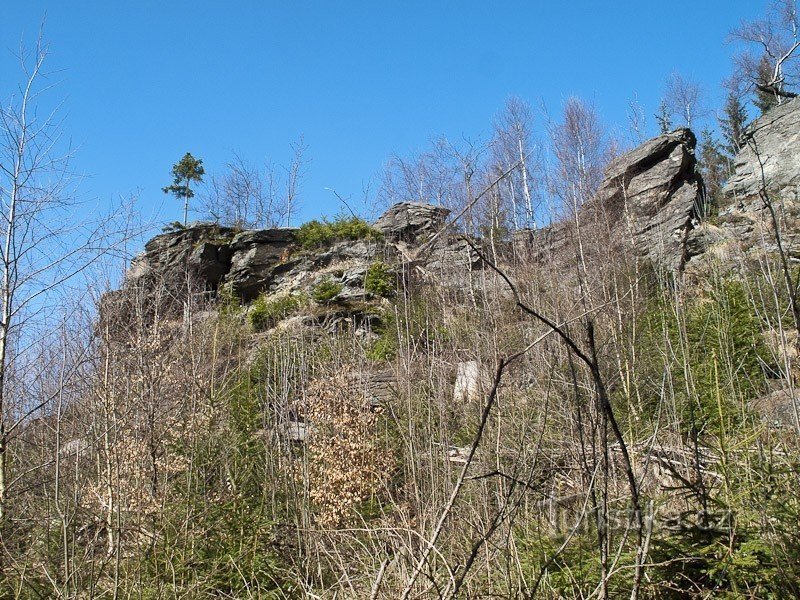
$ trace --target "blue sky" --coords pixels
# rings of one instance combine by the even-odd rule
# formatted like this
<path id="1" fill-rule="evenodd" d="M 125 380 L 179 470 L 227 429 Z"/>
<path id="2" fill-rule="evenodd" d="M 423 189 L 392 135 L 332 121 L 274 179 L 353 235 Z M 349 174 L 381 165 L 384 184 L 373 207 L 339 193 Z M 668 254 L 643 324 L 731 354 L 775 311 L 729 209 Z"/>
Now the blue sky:
<path id="1" fill-rule="evenodd" d="M 181 205 L 160 191 L 169 181 L 170 166 L 187 151 L 203 159 L 208 173 L 219 172 L 234 151 L 252 161 L 288 162 L 289 144 L 303 135 L 311 161 L 303 186 L 302 220 L 339 211 L 341 207 L 327 188 L 334 188 L 363 211 L 362 191 L 392 153 L 404 154 L 423 147 L 433 135 L 477 137 L 488 133 L 492 117 L 513 94 L 556 115 L 564 99 L 574 94 L 593 101 L 608 126 L 625 128 L 627 102 L 635 96 L 651 116 L 655 112 L 668 74 L 676 70 L 703 83 L 713 104 L 720 105 L 720 81 L 730 73 L 732 48 L 724 43 L 727 33 L 742 19 L 752 18 L 764 11 L 764 2 L 737 0 L 517 2 L 300 2 L 169 0 L 139 2 L 4 0 L 0 25 L 0 94 L 5 100 L 20 76 L 12 55 L 22 38 L 32 42 L 43 19 L 50 48 L 49 66 L 58 85 L 47 94 L 63 103 L 64 130 L 77 150 L 72 169 L 85 176 L 79 190 L 83 199 L 101 206 L 116 198 L 137 195 L 143 212 L 165 222 L 181 218 Z"/>

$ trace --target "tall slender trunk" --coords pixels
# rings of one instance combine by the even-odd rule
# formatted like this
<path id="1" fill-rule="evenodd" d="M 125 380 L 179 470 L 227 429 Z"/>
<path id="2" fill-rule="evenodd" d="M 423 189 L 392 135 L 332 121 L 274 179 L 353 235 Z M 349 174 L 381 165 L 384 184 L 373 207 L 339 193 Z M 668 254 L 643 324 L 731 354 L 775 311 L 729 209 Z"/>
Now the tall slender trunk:
<path id="1" fill-rule="evenodd" d="M 527 170 L 523 148 L 522 139 L 519 137 L 518 142 L 520 161 L 520 167 L 522 172 L 523 182 L 523 190 L 526 206 L 527 219 L 528 223 L 526 225 L 527 227 L 535 229 L 537 228 L 536 220 L 532 204 L 532 200 L 527 175 Z"/>
<path id="2" fill-rule="evenodd" d="M 7 515 L 7 488 L 8 476 L 7 472 L 8 430 L 8 410 L 6 394 L 6 366 L 8 351 L 8 337 L 12 312 L 13 291 L 12 286 L 12 275 L 16 264 L 11 256 L 14 249 L 14 241 L 17 209 L 20 191 L 20 183 L 26 139 L 25 104 L 23 104 L 21 131 L 17 142 L 11 189 L 8 208 L 7 222 L 2 259 L 3 278 L 2 285 L 2 315 L 0 315 L 0 524 L 4 521 Z"/>

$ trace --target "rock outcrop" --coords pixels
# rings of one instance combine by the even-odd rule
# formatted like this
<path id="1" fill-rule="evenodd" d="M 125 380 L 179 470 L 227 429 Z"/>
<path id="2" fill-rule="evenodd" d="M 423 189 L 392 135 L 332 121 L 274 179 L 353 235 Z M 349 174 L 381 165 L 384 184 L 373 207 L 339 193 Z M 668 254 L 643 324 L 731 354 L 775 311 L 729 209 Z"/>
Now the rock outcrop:
<path id="1" fill-rule="evenodd" d="M 746 145 L 735 159 L 735 171 L 723 190 L 723 199 L 716 222 L 718 239 L 747 253 L 756 248 L 774 250 L 776 244 L 773 217 L 766 208 L 762 192 L 766 193 L 775 210 L 783 243 L 790 256 L 800 258 L 800 98 L 795 98 L 773 109 L 753 122 L 745 131 Z"/>
<path id="2" fill-rule="evenodd" d="M 265 230 L 243 231 L 235 236 L 230 243 L 229 250 L 231 254 L 230 269 L 224 276 L 224 282 L 230 285 L 235 294 L 247 300 L 251 300 L 274 283 L 275 279 L 295 265 L 290 258 L 294 245 L 297 230 L 288 228 L 276 228 Z"/>
<path id="3" fill-rule="evenodd" d="M 615 247 L 618 252 L 633 251 L 640 256 L 650 258 L 656 266 L 668 272 L 678 273 L 699 247 L 692 235 L 702 214 L 704 187 L 696 166 L 695 150 L 696 138 L 689 129 L 680 129 L 653 139 L 611 161 L 596 196 L 579 210 L 578 219 L 570 219 L 519 237 L 528 247 L 528 254 L 541 261 L 574 260 L 574 243 L 578 224 L 584 253 L 601 246 L 605 249 Z"/>
<path id="4" fill-rule="evenodd" d="M 800 98 L 795 98 L 771 109 L 768 113 L 757 119 L 748 127 L 745 133 L 746 146 L 736 157 L 734 165 L 735 171 L 724 189 L 725 198 L 733 202 L 745 202 L 758 198 L 764 182 L 768 191 L 780 194 L 782 199 L 797 200 L 800 186 Z"/>
<path id="5" fill-rule="evenodd" d="M 637 148 L 615 159 L 607 168 L 606 177 L 599 190 L 597 200 L 601 206 L 615 214 L 620 235 L 629 231 L 637 252 L 652 259 L 654 263 L 668 270 L 677 272 L 682 270 L 692 251 L 688 242 L 690 233 L 702 217 L 704 191 L 703 184 L 696 167 L 695 149 L 696 138 L 689 129 L 679 129 L 650 140 Z"/>
<path id="6" fill-rule="evenodd" d="M 377 261 L 396 264 L 409 260 L 447 286 L 462 289 L 465 274 L 481 268 L 481 263 L 467 243 L 457 236 L 444 235 L 420 258 L 414 251 L 442 229 L 450 211 L 442 207 L 404 201 L 389 208 L 374 225 L 384 239 L 342 240 L 315 250 L 303 250 L 297 240 L 299 230 L 288 228 L 242 231 L 210 224 L 198 224 L 154 237 L 146 246 L 143 254 L 135 259 L 126 278 L 126 285 L 164 285 L 174 293 L 186 288 L 185 272 L 191 272 L 195 286 L 212 293 L 224 285 L 247 303 L 263 292 L 271 294 L 311 294 L 322 282 L 338 290 L 332 300 L 346 302 L 367 299 L 364 281 L 370 265 Z M 699 217 L 703 188 L 694 157 L 695 137 L 688 129 L 681 129 L 649 141 L 612 161 L 596 198 L 581 210 L 582 236 L 593 241 L 585 247 L 605 245 L 620 252 L 634 251 L 667 271 L 680 271 L 688 258 L 706 247 L 692 235 Z M 529 256 L 543 263 L 558 255 L 565 260 L 574 260 L 572 219 L 529 234 Z"/>
<path id="7" fill-rule="evenodd" d="M 215 289 L 230 269 L 231 261 L 230 243 L 234 237 L 236 230 L 214 224 L 200 223 L 188 228 L 181 229 L 156 236 L 145 245 L 145 251 L 134 259 L 126 276 L 126 282 L 129 286 L 134 283 L 153 286 L 157 282 L 169 285 L 178 282 L 185 284 L 184 274 L 187 270 L 201 277 L 209 288 Z"/>
<path id="8" fill-rule="evenodd" d="M 409 202 L 401 202 L 390 207 L 375 223 L 375 228 L 379 230 L 387 240 L 394 242 L 402 241 L 408 243 L 415 243 L 424 238 L 432 235 L 441 229 L 450 211 L 445 208 L 428 204 Z"/>
<path id="9" fill-rule="evenodd" d="M 449 211 L 437 206 L 406 202 L 392 206 L 373 226 L 384 236 L 382 240 L 371 239 L 335 241 L 322 248 L 305 251 L 298 242 L 298 228 L 281 228 L 243 231 L 206 223 L 200 223 L 156 236 L 146 244 L 144 253 L 135 258 L 126 276 L 125 286 L 129 288 L 162 286 L 168 290 L 170 296 L 177 298 L 186 291 L 186 273 L 190 273 L 193 284 L 202 291 L 214 292 L 222 286 L 228 287 L 234 295 L 249 303 L 263 292 L 274 294 L 311 293 L 323 281 L 339 288 L 333 300 L 345 302 L 364 299 L 369 295 L 365 290 L 364 280 L 370 265 L 377 261 L 396 262 L 400 258 L 399 247 L 420 244 L 440 230 Z"/>

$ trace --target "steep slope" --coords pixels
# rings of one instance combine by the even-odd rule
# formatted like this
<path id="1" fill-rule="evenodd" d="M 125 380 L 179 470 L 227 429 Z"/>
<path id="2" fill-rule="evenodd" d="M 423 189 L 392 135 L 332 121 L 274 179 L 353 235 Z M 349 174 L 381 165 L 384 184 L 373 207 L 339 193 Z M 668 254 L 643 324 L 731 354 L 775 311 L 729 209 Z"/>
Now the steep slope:
<path id="1" fill-rule="evenodd" d="M 703 184 L 697 173 L 692 132 L 679 130 L 654 139 L 613 161 L 597 196 L 569 219 L 510 241 L 465 239 L 441 207 L 412 203 L 395 204 L 373 226 L 350 220 L 248 232 L 204 223 L 155 237 L 131 268 L 122 290 L 107 297 L 98 332 L 100 359 L 88 404 L 58 423 L 58 435 L 75 460 L 75 497 L 87 498 L 86 511 L 75 512 L 87 556 L 118 556 L 124 595 L 163 597 L 164 590 L 243 597 L 260 588 L 284 597 L 399 598 L 404 587 L 425 598 L 433 588 L 409 581 L 425 547 L 437 548 L 428 579 L 446 591 L 453 573 L 464 573 L 462 592 L 440 596 L 518 598 L 523 591 L 535 597 L 543 576 L 554 597 L 598 594 L 592 574 L 612 548 L 617 558 L 609 596 L 629 595 L 640 549 L 647 556 L 642 597 L 711 595 L 753 588 L 757 597 L 796 597 L 797 565 L 796 429 L 771 427 L 794 418 L 792 348 L 776 333 L 786 313 L 773 305 L 763 272 L 744 264 L 741 273 L 706 270 L 706 289 L 693 295 L 691 278 L 672 288 L 662 282 L 704 263 L 708 241 L 744 243 L 726 223 L 702 223 Z M 55 422 L 41 421 L 25 433 L 32 449 Z M 507 280 L 480 264 L 473 243 L 505 271 Z M 35 506 L 52 498 L 33 487 L 26 503 Z M 484 570 L 469 565 L 477 549 L 488 552 Z M 43 537 L 33 527 L 24 539 L 35 550 Z M 568 343 L 536 311 L 561 325 Z M 37 528 L 50 529 L 54 520 L 29 519 Z M 777 413 L 765 425 L 752 410 Z M 646 511 L 638 525 L 631 517 L 637 505 Z M 788 565 L 775 584 L 773 564 Z M 604 510 L 616 525 L 601 531 Z M 792 444 L 772 450 L 781 436 Z M 785 179 L 773 193 L 786 193 Z M 726 573 L 708 578 L 722 564 Z"/>

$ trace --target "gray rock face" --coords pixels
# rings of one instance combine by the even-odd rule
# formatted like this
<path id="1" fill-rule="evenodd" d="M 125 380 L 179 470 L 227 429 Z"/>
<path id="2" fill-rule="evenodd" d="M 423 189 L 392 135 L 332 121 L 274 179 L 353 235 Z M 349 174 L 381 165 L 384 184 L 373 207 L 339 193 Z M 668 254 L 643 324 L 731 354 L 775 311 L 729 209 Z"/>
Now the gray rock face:
<path id="1" fill-rule="evenodd" d="M 655 138 L 616 159 L 610 164 L 598 193 L 599 204 L 616 215 L 618 229 L 622 231 L 628 230 L 639 253 L 652 259 L 655 264 L 672 271 L 679 272 L 690 257 L 689 235 L 701 216 L 703 189 L 702 180 L 697 172 L 694 151 L 697 139 L 689 129 L 680 129 Z"/>
<path id="2" fill-rule="evenodd" d="M 176 291 L 184 287 L 187 268 L 199 277 L 206 289 L 215 290 L 223 284 L 247 302 L 262 294 L 309 294 L 325 280 L 342 287 L 335 297 L 336 302 L 357 302 L 365 299 L 364 280 L 369 265 L 377 259 L 391 263 L 416 259 L 423 272 L 433 273 L 442 284 L 461 288 L 464 275 L 483 266 L 464 239 L 442 236 L 424 257 L 414 259 L 409 247 L 418 246 L 443 229 L 449 209 L 425 204 L 405 202 L 392 206 L 375 224 L 387 243 L 363 240 L 335 242 L 316 251 L 301 251 L 296 242 L 297 229 L 284 228 L 243 232 L 204 223 L 156 237 L 147 244 L 144 254 L 137 258 L 128 276 L 128 282 L 147 276 L 171 282 Z M 704 251 L 710 237 L 692 234 L 699 211 L 702 183 L 695 169 L 694 135 L 684 128 L 656 138 L 613 161 L 596 198 L 579 212 L 582 239 L 590 240 L 585 247 L 620 247 L 620 251 L 634 250 L 667 270 L 679 271 L 689 256 Z M 559 263 L 558 256 L 574 261 L 572 221 L 536 231 L 525 239 L 530 255 L 543 262 Z"/>
<path id="3" fill-rule="evenodd" d="M 482 261 L 465 240 L 458 237 L 449 239 L 441 239 L 432 249 L 425 261 L 424 269 L 436 274 L 440 283 L 453 287 L 463 287 L 465 274 L 482 268 Z M 476 244 L 481 245 L 479 240 L 473 240 Z"/>
<path id="4" fill-rule="evenodd" d="M 186 270 L 201 277 L 210 288 L 215 289 L 230 268 L 231 254 L 228 247 L 235 234 L 235 230 L 212 224 L 196 224 L 187 228 L 159 235 L 150 240 L 145 246 L 145 251 L 134 259 L 126 276 L 126 284 L 153 284 L 157 281 L 168 286 L 184 285 Z"/>
<path id="5" fill-rule="evenodd" d="M 745 134 L 747 145 L 737 156 L 734 164 L 735 172 L 724 188 L 725 197 L 732 202 L 746 202 L 758 196 L 762 186 L 762 178 L 761 165 L 763 165 L 763 174 L 768 191 L 779 192 L 788 192 L 793 200 L 797 199 L 800 182 L 800 98 L 795 98 L 772 109 L 749 126 Z"/>
<path id="6" fill-rule="evenodd" d="M 442 207 L 425 204 L 409 202 L 402 202 L 392 206 L 378 220 L 375 224 L 375 228 L 379 230 L 390 242 L 402 241 L 408 243 L 415 243 L 433 234 L 441 229 L 450 211 Z"/>
<path id="7" fill-rule="evenodd" d="M 718 218 L 718 224 L 728 241 L 739 246 L 742 251 L 747 252 L 754 248 L 774 249 L 776 245 L 774 226 L 771 216 L 765 208 L 761 193 L 766 191 L 776 211 L 783 243 L 790 255 L 800 256 L 800 98 L 796 98 L 774 108 L 751 124 L 745 132 L 746 146 L 735 158 L 735 171 L 723 190 L 723 198 Z"/>
<path id="8" fill-rule="evenodd" d="M 365 298 L 364 277 L 369 265 L 383 255 L 383 245 L 364 241 L 343 241 L 335 243 L 329 248 L 323 250 L 298 254 L 265 270 L 259 284 L 259 289 L 271 293 L 298 293 L 310 294 L 316 286 L 326 280 L 342 287 L 335 299 L 339 301 L 361 300 Z"/>
<path id="9" fill-rule="evenodd" d="M 586 254 L 615 247 L 619 253 L 633 251 L 638 255 L 650 258 L 655 265 L 668 272 L 680 272 L 689 258 L 703 246 L 704 238 L 691 238 L 700 216 L 704 186 L 697 171 L 694 151 L 696 140 L 690 129 L 680 129 L 652 139 L 612 161 L 595 198 L 581 208 L 576 219 L 570 219 L 533 232 L 519 232 L 515 238 L 516 248 L 522 248 L 528 256 L 543 263 L 556 263 L 574 260 L 578 223 L 580 227 L 581 250 Z"/>
<path id="10" fill-rule="evenodd" d="M 236 235 L 230 243 L 230 267 L 224 277 L 224 282 L 231 285 L 234 293 L 248 301 L 253 299 L 263 290 L 270 286 L 281 266 L 286 266 L 293 246 L 297 229 L 285 228 L 276 229 L 245 231 Z"/>

